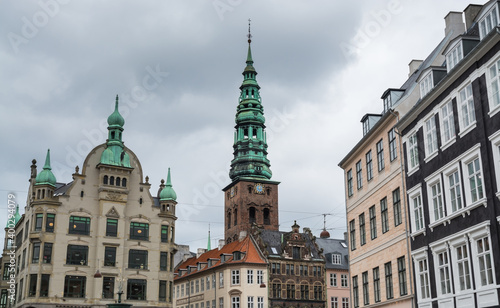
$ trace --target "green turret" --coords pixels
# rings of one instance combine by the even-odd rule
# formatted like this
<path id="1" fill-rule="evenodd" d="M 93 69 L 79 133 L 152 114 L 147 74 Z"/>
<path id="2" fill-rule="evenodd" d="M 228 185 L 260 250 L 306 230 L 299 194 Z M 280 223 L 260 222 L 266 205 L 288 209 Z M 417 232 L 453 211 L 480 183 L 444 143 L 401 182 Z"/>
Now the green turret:
<path id="1" fill-rule="evenodd" d="M 177 196 L 173 188 L 172 187 L 171 181 L 170 168 L 168 168 L 167 182 L 165 186 L 160 193 L 160 201 L 176 201 Z"/>
<path id="2" fill-rule="evenodd" d="M 54 175 L 51 170 L 50 161 L 50 148 L 49 150 L 48 148 L 46 157 L 45 164 L 42 171 L 37 175 L 35 181 L 35 185 L 49 185 L 55 187 L 56 183 L 56 179 Z"/>
<path id="3" fill-rule="evenodd" d="M 100 163 L 110 165 L 126 167 L 131 167 L 129 155 L 124 151 L 124 145 L 122 139 L 123 126 L 125 122 L 123 118 L 119 112 L 118 107 L 119 100 L 118 95 L 116 97 L 115 108 L 114 112 L 109 116 L 107 120 L 108 124 L 108 138 L 106 142 L 107 148 L 102 152 Z"/>
<path id="4" fill-rule="evenodd" d="M 270 163 L 267 157 L 267 148 L 265 126 L 265 119 L 259 91 L 260 87 L 256 80 L 257 72 L 253 66 L 253 62 L 251 50 L 251 36 L 249 30 L 248 39 L 248 51 L 247 55 L 246 66 L 243 73 L 244 79 L 240 89 L 241 91 L 235 121 L 236 123 L 233 150 L 234 158 L 231 162 L 231 167 L 229 175 L 233 181 L 239 178 L 271 179 L 272 175 L 270 168 Z"/>

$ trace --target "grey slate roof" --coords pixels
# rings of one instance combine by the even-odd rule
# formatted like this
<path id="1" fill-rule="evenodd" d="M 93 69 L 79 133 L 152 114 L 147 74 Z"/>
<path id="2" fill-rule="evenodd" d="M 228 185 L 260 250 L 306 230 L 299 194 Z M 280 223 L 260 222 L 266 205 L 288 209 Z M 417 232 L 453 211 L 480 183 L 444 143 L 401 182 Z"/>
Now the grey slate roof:
<path id="1" fill-rule="evenodd" d="M 270 258 L 275 257 L 279 257 L 283 254 L 282 247 L 282 237 L 284 242 L 286 242 L 287 236 L 293 232 L 293 231 L 288 232 L 267 230 L 261 230 L 260 236 L 262 240 L 267 246 L 263 249 L 267 251 Z M 298 233 L 305 239 L 305 243 L 310 249 L 313 259 L 322 259 L 318 250 L 311 237 L 311 233 Z"/>
<path id="2" fill-rule="evenodd" d="M 345 240 L 325 238 L 317 238 L 316 243 L 319 249 L 323 249 L 323 253 L 326 262 L 325 267 L 328 269 L 338 269 L 347 270 L 349 269 L 348 258 L 348 251 L 347 244 Z M 341 254 L 341 264 L 332 264 L 332 254 Z M 341 244 L 344 243 L 345 247 Z"/>

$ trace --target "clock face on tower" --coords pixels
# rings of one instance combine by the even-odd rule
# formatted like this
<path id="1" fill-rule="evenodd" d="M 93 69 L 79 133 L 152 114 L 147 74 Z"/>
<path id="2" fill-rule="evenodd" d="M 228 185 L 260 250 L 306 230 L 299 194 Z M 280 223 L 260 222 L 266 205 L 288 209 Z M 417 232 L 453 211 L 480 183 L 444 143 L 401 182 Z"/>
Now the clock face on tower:
<path id="1" fill-rule="evenodd" d="M 259 183 L 257 183 L 254 185 L 254 189 L 255 193 L 259 194 L 263 194 L 264 192 L 264 188 L 263 184 Z"/>
<path id="2" fill-rule="evenodd" d="M 235 196 L 235 187 L 232 187 L 230 191 L 230 194 L 231 198 Z"/>

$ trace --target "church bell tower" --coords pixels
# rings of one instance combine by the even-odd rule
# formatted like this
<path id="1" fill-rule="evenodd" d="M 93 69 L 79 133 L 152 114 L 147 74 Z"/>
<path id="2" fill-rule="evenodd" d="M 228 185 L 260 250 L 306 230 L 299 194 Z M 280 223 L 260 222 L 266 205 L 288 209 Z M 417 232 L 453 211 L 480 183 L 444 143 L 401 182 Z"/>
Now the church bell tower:
<path id="1" fill-rule="evenodd" d="M 278 186 L 279 182 L 271 181 L 272 173 L 270 169 L 270 162 L 267 157 L 267 143 L 266 138 L 264 110 L 259 92 L 260 88 L 256 80 L 257 73 L 253 65 L 251 49 L 251 37 L 249 24 L 247 64 L 243 72 L 244 79 L 240 89 L 240 95 L 235 120 L 236 124 L 235 128 L 233 150 L 234 159 L 232 159 L 229 175 L 233 182 L 223 189 L 224 193 L 225 240 L 226 244 L 237 239 L 241 231 L 249 232 L 254 224 L 268 230 L 278 230 L 279 226 L 278 211 Z"/>

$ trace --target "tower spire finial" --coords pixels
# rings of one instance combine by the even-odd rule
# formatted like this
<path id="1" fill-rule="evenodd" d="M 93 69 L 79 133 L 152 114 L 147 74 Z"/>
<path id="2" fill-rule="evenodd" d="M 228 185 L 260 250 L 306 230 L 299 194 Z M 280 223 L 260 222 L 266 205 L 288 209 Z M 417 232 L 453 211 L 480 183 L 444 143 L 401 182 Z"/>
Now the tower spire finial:
<path id="1" fill-rule="evenodd" d="M 251 42 L 251 36 L 252 38 L 251 31 L 251 20 L 249 17 L 248 22 L 248 36 L 247 34 L 248 40 L 249 45 Z"/>

